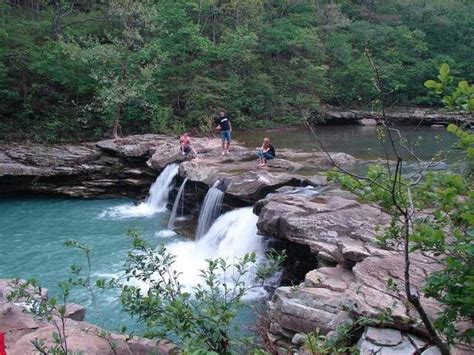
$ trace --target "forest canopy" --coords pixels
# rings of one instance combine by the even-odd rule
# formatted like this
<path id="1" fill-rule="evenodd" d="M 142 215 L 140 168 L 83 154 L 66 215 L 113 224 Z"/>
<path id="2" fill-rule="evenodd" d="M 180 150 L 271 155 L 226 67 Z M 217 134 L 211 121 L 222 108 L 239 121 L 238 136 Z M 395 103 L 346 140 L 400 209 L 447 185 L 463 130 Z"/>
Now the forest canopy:
<path id="1" fill-rule="evenodd" d="M 236 128 L 274 127 L 295 124 L 313 116 L 325 106 L 372 108 L 377 98 L 365 50 L 369 47 L 373 58 L 383 69 L 384 86 L 392 91 L 392 103 L 401 106 L 437 106 L 439 99 L 422 86 L 425 81 L 436 76 L 440 63 L 448 63 L 456 77 L 473 82 L 474 1 L 464 0 L 344 0 L 339 1 L 307 0 L 81 0 L 11 0 L 0 2 L 0 140 L 65 141 L 96 139 L 110 135 L 116 121 L 116 134 L 172 132 L 187 129 L 205 129 L 218 109 L 227 109 Z"/>

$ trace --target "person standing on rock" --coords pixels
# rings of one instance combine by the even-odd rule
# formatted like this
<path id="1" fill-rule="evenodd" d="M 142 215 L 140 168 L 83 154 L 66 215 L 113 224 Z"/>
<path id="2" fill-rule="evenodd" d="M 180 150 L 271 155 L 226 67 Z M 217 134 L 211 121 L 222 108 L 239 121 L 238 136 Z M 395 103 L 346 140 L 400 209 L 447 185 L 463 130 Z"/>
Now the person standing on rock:
<path id="1" fill-rule="evenodd" d="M 258 148 L 256 153 L 259 158 L 259 163 L 258 167 L 262 167 L 266 166 L 268 160 L 270 160 L 274 158 L 276 154 L 275 149 L 269 138 L 265 137 L 263 141 L 262 145 L 259 149 Z"/>
<path id="2" fill-rule="evenodd" d="M 222 142 L 222 155 L 227 155 L 229 151 L 229 147 L 231 140 L 231 134 L 232 128 L 230 120 L 225 111 L 221 110 L 223 111 L 220 111 L 218 121 L 217 119 L 218 124 L 216 128 L 216 129 L 220 130 L 220 135 Z"/>

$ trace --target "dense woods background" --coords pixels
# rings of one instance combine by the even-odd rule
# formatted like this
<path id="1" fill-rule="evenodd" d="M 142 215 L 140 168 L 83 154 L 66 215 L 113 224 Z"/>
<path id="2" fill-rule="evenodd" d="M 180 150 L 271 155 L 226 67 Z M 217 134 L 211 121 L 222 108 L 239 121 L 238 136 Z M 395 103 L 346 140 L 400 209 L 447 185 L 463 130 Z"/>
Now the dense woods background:
<path id="1" fill-rule="evenodd" d="M 69 141 L 100 138 L 115 133 L 169 132 L 192 128 L 205 130 L 217 109 L 228 109 L 236 128 L 273 127 L 297 123 L 317 114 L 323 105 L 370 108 L 377 103 L 370 69 L 363 50 L 369 46 L 375 61 L 383 66 L 385 86 L 394 91 L 390 100 L 397 105 L 435 105 L 440 101 L 423 87 L 423 82 L 436 76 L 439 63 L 448 62 L 455 76 L 473 81 L 474 2 L 469 0 L 345 0 L 338 1 L 306 0 L 157 0 L 153 1 L 105 0 L 11 0 L 0 2 L 0 140 Z"/>

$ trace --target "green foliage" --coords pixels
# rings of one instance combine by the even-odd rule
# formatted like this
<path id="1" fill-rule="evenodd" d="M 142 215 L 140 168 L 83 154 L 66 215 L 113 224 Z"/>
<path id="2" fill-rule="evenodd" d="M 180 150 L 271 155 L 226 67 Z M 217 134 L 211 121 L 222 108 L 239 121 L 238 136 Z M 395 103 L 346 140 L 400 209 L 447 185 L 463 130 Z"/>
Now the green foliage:
<path id="1" fill-rule="evenodd" d="M 424 84 L 428 89 L 432 90 L 437 94 L 442 96 L 442 103 L 449 109 L 459 111 L 463 113 L 470 114 L 474 113 L 474 85 L 471 84 L 466 80 L 459 81 L 457 85 L 453 88 L 454 77 L 449 73 L 451 72 L 448 63 L 443 63 L 439 69 L 438 81 L 432 80 L 427 80 Z"/>
<path id="2" fill-rule="evenodd" d="M 57 2 L 41 2 L 41 7 L 27 6 L 27 2 L 2 2 L 0 41 L 0 136 L 2 140 L 69 141 L 98 138 L 109 135 L 117 117 L 124 134 L 151 132 L 174 132 L 191 128 L 206 131 L 216 111 L 225 107 L 238 128 L 272 127 L 298 124 L 316 116 L 322 104 L 369 107 L 379 104 L 364 51 L 368 43 L 375 61 L 384 67 L 383 85 L 394 94 L 388 96 L 389 102 L 406 105 L 438 105 L 436 94 L 428 94 L 417 84 L 435 76 L 433 69 L 442 63 L 456 64 L 456 74 L 466 78 L 445 100 L 449 107 L 458 106 L 472 90 L 471 50 L 467 39 L 474 37 L 472 19 L 474 3 L 461 0 L 445 1 L 386 0 L 325 2 L 308 0 L 294 1 L 266 0 L 224 1 L 204 0 L 120 1 L 102 2 L 65 0 Z M 429 86 L 439 91 L 442 81 L 430 81 Z"/>
<path id="3" fill-rule="evenodd" d="M 179 281 L 180 274 L 173 267 L 175 257 L 168 252 L 163 245 L 156 249 L 148 247 L 142 239 L 134 232 L 130 232 L 133 242 L 134 251 L 129 254 L 126 270 L 127 280 L 138 280 L 150 287 L 146 292 L 131 284 L 122 285 L 121 301 L 127 311 L 137 317 L 147 325 L 147 335 L 151 337 L 170 337 L 184 347 L 185 352 L 202 354 L 204 348 L 209 353 L 228 354 L 231 346 L 235 346 L 238 340 L 231 338 L 231 323 L 239 310 L 243 307 L 242 298 L 255 286 L 246 284 L 244 276 L 255 271 L 255 278 L 261 286 L 266 278 L 276 272 L 284 257 L 276 253 L 269 254 L 268 262 L 254 270 L 257 261 L 254 253 L 245 255 L 242 259 L 231 263 L 223 259 L 207 260 L 207 268 L 200 271 L 199 277 L 201 281 L 193 290 L 187 290 Z"/>

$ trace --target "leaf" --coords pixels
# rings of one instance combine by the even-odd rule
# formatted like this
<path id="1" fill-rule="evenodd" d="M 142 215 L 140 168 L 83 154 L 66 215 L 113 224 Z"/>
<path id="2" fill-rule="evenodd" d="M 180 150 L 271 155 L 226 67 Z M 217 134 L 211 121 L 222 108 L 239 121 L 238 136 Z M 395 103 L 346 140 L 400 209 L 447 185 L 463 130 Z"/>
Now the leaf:
<path id="1" fill-rule="evenodd" d="M 445 78 L 449 75 L 450 71 L 449 65 L 447 63 L 443 63 L 440 67 L 439 72 L 441 76 L 441 77 L 445 77 Z"/>
<path id="2" fill-rule="evenodd" d="M 438 84 L 436 81 L 432 80 L 427 80 L 426 82 L 425 80 L 424 86 L 430 89 L 435 89 L 437 88 Z"/>

